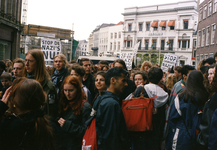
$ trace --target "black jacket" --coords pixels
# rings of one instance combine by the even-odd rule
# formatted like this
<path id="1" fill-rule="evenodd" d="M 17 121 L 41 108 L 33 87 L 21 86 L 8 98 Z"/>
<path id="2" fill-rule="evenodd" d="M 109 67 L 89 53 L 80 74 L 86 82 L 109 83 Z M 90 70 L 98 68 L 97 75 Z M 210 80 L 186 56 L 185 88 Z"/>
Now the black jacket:
<path id="1" fill-rule="evenodd" d="M 73 114 L 72 108 L 68 108 L 65 112 L 61 113 L 57 120 L 58 121 L 61 116 L 65 121 L 64 125 L 61 127 L 62 135 L 62 145 L 64 145 L 66 150 L 81 150 L 83 136 L 86 130 L 86 128 L 85 123 L 88 118 L 90 115 L 91 109 L 92 109 L 89 103 L 88 102 L 84 102 L 83 104 L 82 111 L 81 115 L 77 115 Z"/>
<path id="2" fill-rule="evenodd" d="M 99 105 L 97 111 L 96 118 L 96 122 L 97 142 L 97 149 L 100 150 L 125 150 L 129 149 L 130 145 L 125 121 L 121 108 L 119 104 L 119 99 L 116 95 L 111 92 L 107 91 L 102 91 L 100 96 L 98 97 L 94 103 L 93 109 L 100 101 L 100 99 L 103 99 L 101 103 Z"/>
<path id="3" fill-rule="evenodd" d="M 92 97 L 91 100 L 92 102 L 96 94 L 95 90 L 94 92 L 95 84 L 94 76 L 90 73 L 88 77 L 85 81 L 82 81 L 83 85 L 84 85 L 88 88 L 90 92 Z"/>
<path id="4" fill-rule="evenodd" d="M 208 144 L 209 134 L 210 126 L 213 114 L 215 110 L 216 108 L 217 110 L 217 93 L 215 93 L 207 102 L 205 105 L 202 116 L 202 119 L 200 125 L 200 133 L 198 134 L 197 141 L 199 143 L 200 147 L 199 149 L 208 149 Z"/>

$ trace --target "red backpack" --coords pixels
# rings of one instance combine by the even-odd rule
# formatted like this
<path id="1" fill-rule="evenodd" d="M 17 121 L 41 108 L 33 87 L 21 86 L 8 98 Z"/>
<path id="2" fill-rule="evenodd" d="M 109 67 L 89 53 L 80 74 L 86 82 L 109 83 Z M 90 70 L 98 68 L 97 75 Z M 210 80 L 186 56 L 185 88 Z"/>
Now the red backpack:
<path id="1" fill-rule="evenodd" d="M 87 129 L 83 138 L 82 145 L 82 150 L 97 150 L 97 140 L 96 125 L 96 118 L 94 118 L 91 123 L 91 125 L 87 127 Z"/>
<path id="2" fill-rule="evenodd" d="M 132 98 L 125 100 L 122 101 L 122 111 L 124 116 L 128 131 L 143 131 L 152 130 L 153 128 L 152 123 L 153 105 L 153 99 L 157 98 L 157 96 L 151 98 L 147 98 L 143 96 L 144 88 L 141 96 L 137 98 Z"/>

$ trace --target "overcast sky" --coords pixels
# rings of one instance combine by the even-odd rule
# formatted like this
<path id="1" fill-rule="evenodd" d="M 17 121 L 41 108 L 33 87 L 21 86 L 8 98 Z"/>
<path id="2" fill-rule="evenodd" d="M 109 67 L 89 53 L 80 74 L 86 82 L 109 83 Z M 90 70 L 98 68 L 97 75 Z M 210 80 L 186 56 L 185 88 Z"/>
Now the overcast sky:
<path id="1" fill-rule="evenodd" d="M 124 8 L 135 6 L 141 7 L 144 6 L 156 5 L 158 4 L 175 3 L 181 1 L 189 1 L 187 0 L 163 0 L 165 1 L 159 0 L 107 0 L 109 1 L 101 0 L 28 0 L 28 11 L 27 24 L 32 24 L 39 25 L 48 26 L 66 29 L 72 29 L 72 25 L 74 22 L 74 26 L 73 30 L 75 31 L 74 38 L 76 40 L 81 40 L 85 39 L 87 40 L 92 31 L 96 28 L 97 25 L 101 25 L 103 23 L 117 23 L 123 20 L 123 15 L 120 14 L 124 12 Z M 201 2 L 204 0 L 200 0 Z"/>

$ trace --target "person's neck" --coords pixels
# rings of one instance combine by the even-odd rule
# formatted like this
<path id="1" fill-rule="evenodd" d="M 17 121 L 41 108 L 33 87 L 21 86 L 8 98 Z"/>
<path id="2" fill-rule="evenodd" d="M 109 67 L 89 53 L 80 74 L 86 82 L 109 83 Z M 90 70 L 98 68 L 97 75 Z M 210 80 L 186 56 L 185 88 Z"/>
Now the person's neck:
<path id="1" fill-rule="evenodd" d="M 84 81 L 88 78 L 90 74 L 85 74 L 83 78 L 83 82 Z"/>
<path id="2" fill-rule="evenodd" d="M 108 90 L 107 91 L 111 92 L 116 95 L 118 95 L 118 94 L 115 90 L 115 89 L 110 87 L 106 89 Z"/>

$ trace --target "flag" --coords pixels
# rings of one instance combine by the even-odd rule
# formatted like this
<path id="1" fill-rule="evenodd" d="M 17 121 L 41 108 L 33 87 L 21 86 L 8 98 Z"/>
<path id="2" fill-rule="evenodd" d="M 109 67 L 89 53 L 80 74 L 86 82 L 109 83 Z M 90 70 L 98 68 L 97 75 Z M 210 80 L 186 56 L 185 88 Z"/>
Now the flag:
<path id="1" fill-rule="evenodd" d="M 140 41 L 134 46 L 133 51 L 134 56 L 136 56 L 138 50 L 139 44 L 140 46 Z"/>
<path id="2" fill-rule="evenodd" d="M 167 42 L 166 42 L 168 46 L 169 44 L 168 40 Z"/>
<path id="3" fill-rule="evenodd" d="M 155 43 L 152 43 L 151 48 L 153 48 L 153 44 Z"/>

